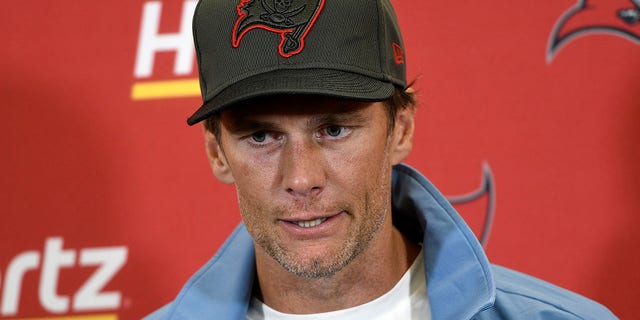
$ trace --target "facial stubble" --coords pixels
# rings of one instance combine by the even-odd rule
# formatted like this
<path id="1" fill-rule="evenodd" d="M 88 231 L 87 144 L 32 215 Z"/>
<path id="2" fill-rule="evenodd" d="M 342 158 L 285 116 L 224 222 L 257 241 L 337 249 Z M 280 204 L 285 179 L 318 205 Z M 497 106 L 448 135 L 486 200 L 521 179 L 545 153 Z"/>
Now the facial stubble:
<path id="1" fill-rule="evenodd" d="M 262 250 L 289 272 L 303 278 L 312 279 L 331 277 L 343 269 L 367 249 L 387 217 L 390 207 L 391 177 L 388 159 L 388 144 L 385 148 L 385 153 L 382 168 L 378 168 L 379 181 L 371 182 L 371 190 L 366 190 L 361 203 L 356 200 L 352 201 L 357 203 L 353 208 L 346 204 L 334 205 L 330 208 L 326 208 L 314 201 L 305 206 L 311 208 L 318 212 L 325 212 L 339 207 L 351 222 L 349 229 L 343 243 L 334 252 L 305 259 L 289 248 L 278 232 L 271 232 L 279 227 L 264 220 L 265 217 L 285 217 L 293 209 L 284 206 L 267 209 L 256 201 L 245 197 L 243 191 L 238 188 L 238 199 L 243 220 L 254 240 Z"/>

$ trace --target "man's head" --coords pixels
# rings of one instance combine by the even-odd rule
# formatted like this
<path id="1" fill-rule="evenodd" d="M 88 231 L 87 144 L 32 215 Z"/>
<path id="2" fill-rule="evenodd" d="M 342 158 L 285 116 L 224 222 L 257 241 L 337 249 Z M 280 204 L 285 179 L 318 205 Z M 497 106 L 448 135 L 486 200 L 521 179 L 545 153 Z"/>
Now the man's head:
<path id="1" fill-rule="evenodd" d="M 190 125 L 204 120 L 207 150 L 214 174 L 220 181 L 236 185 L 242 220 L 257 244 L 256 258 L 259 263 L 273 260 L 290 272 L 303 277 L 314 278 L 333 275 L 373 244 L 387 240 L 393 227 L 390 219 L 391 183 L 391 167 L 406 158 L 412 147 L 414 109 L 413 92 L 406 87 L 405 64 L 402 41 L 390 0 L 360 0 L 348 1 L 326 0 L 202 0 L 198 5 L 194 18 L 194 30 L 204 105 L 188 119 Z"/>

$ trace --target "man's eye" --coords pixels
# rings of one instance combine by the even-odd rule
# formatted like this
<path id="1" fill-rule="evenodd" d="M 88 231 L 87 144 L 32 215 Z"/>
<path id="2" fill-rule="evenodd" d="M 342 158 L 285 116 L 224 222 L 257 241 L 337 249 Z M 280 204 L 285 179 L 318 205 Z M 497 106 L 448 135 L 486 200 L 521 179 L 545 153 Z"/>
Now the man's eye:
<path id="1" fill-rule="evenodd" d="M 330 126 L 326 128 L 325 131 L 327 134 L 328 135 L 332 137 L 336 137 L 340 135 L 343 131 L 344 129 L 343 127 L 335 126 Z"/>
<path id="2" fill-rule="evenodd" d="M 253 142 L 262 143 L 266 141 L 268 135 L 267 134 L 265 131 L 261 131 L 259 132 L 253 133 L 250 138 Z"/>

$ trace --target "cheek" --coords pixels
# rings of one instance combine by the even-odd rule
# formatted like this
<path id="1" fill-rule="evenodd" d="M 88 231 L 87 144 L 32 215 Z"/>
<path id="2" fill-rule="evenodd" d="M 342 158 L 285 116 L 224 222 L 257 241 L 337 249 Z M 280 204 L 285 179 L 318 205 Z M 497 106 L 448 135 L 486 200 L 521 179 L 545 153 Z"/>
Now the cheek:
<path id="1" fill-rule="evenodd" d="M 388 156 L 389 154 L 387 137 L 382 130 L 370 130 L 376 133 L 373 137 L 366 134 L 349 143 L 347 147 L 340 149 L 341 151 L 335 154 L 330 155 L 333 159 L 329 162 L 339 164 L 349 167 L 355 168 L 359 171 L 378 170 L 389 162 Z"/>
<path id="2" fill-rule="evenodd" d="M 385 143 L 378 143 L 374 144 L 370 143 L 360 143 L 349 151 L 335 154 L 330 154 L 327 158 L 327 164 L 328 170 L 335 181 L 352 190 L 375 189 L 379 188 L 381 184 L 385 184 L 391 172 L 391 164 Z"/>
<path id="3" fill-rule="evenodd" d="M 257 216 L 259 212 L 257 209 L 260 207 L 260 202 L 255 198 L 255 194 L 251 191 L 245 190 L 240 187 L 236 187 L 237 189 L 237 195 L 240 212 L 242 219 L 248 226 L 253 224 L 251 223 L 258 218 Z"/>
<path id="4" fill-rule="evenodd" d="M 237 172 L 234 172 L 235 181 L 235 185 L 241 209 L 247 209 L 251 208 L 255 209 L 261 206 L 261 203 L 269 199 L 268 192 L 269 187 L 273 182 L 269 168 L 262 168 L 262 170 L 255 170 L 251 168 L 242 167 L 238 167 Z"/>
<path id="5" fill-rule="evenodd" d="M 262 166 L 254 162 L 245 155 L 235 152 L 227 152 L 226 158 L 231 172 L 234 178 L 234 185 L 236 189 L 239 204 L 242 213 L 243 209 L 250 207 L 256 200 L 258 188 L 255 187 L 263 184 L 265 179 L 265 170 L 260 170 Z"/>
<path id="6" fill-rule="evenodd" d="M 273 217 L 274 208 L 273 205 L 273 198 L 264 193 L 264 188 L 255 188 L 254 186 L 258 184 L 258 182 L 236 185 L 237 197 L 240 215 L 250 233 L 254 237 L 258 237 L 263 234 Z"/>
<path id="7" fill-rule="evenodd" d="M 249 191 L 254 189 L 263 190 L 271 185 L 277 168 L 275 157 L 271 156 L 262 155 L 258 153 L 242 152 L 237 152 L 229 155 L 227 158 L 235 180 L 236 187 L 241 190 L 245 190 Z"/>

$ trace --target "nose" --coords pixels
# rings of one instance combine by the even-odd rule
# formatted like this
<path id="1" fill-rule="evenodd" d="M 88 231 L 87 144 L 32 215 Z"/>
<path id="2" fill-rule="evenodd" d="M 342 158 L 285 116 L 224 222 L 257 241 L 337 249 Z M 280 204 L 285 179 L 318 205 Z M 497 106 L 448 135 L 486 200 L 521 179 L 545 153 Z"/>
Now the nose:
<path id="1" fill-rule="evenodd" d="M 324 190 L 326 182 L 325 161 L 320 146 L 312 141 L 301 139 L 304 141 L 289 141 L 284 148 L 281 160 L 281 171 L 283 182 L 283 186 L 290 195 L 297 197 L 317 196 Z"/>

